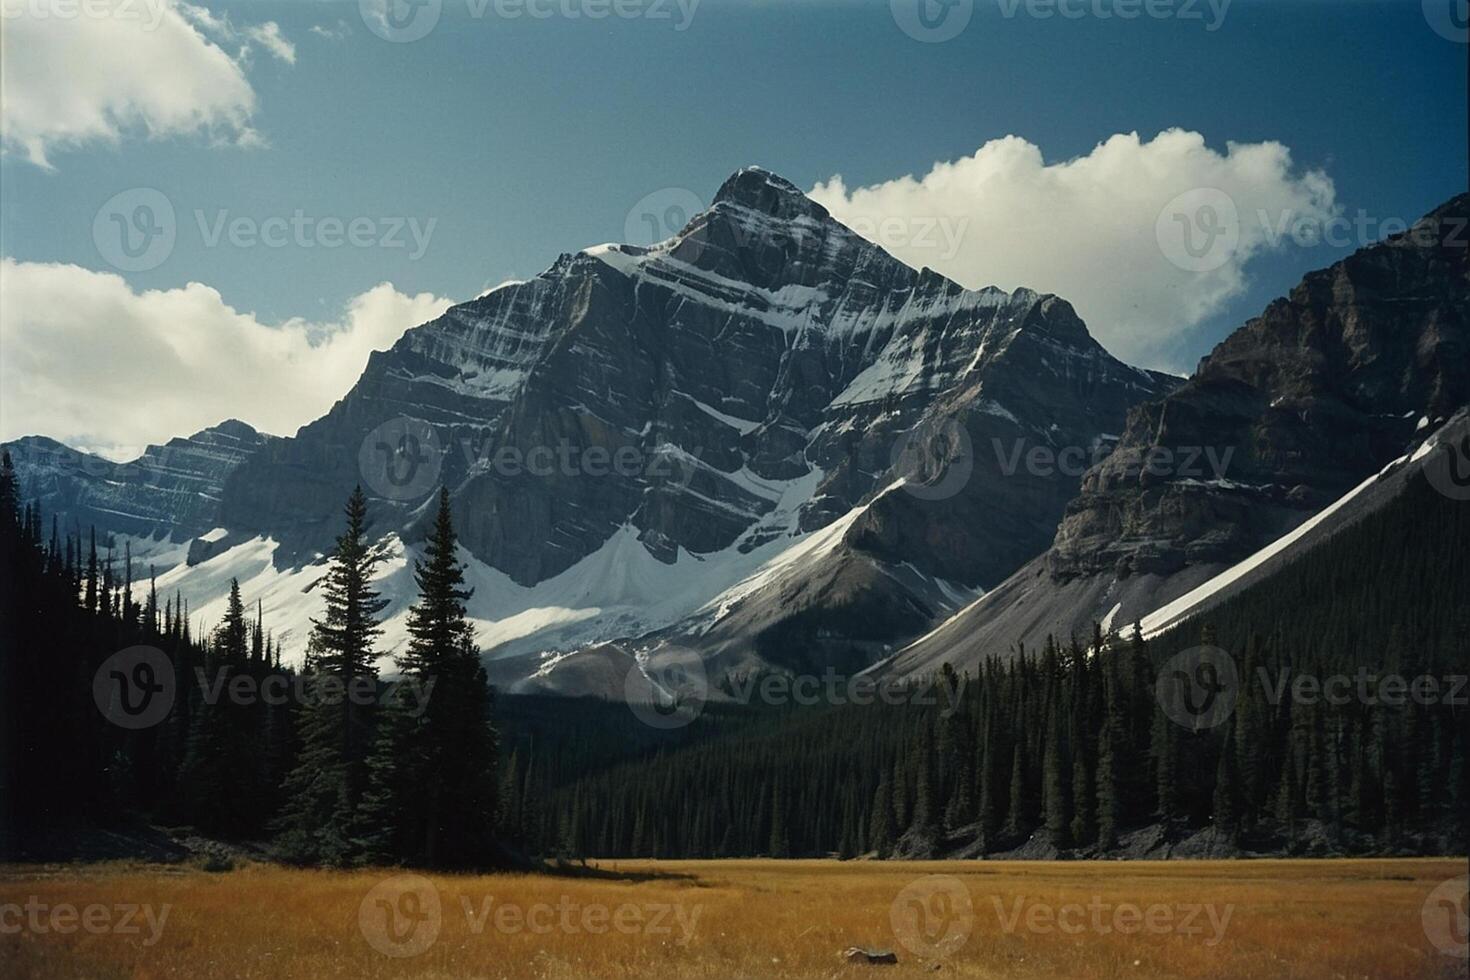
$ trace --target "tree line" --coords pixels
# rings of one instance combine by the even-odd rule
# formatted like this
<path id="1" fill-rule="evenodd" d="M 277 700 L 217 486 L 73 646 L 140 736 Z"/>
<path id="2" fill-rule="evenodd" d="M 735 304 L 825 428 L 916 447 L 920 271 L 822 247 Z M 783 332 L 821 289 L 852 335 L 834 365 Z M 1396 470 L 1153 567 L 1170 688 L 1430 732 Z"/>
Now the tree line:
<path id="1" fill-rule="evenodd" d="M 498 756 L 492 697 L 464 607 L 468 598 L 446 491 L 414 575 L 419 594 L 407 617 L 408 643 L 396 662 L 400 677 L 390 684 L 378 676 L 375 643 L 385 602 L 371 583 L 384 554 L 368 537 L 367 501 L 359 487 L 346 502 L 344 529 L 319 583 L 325 613 L 314 621 L 301 670 L 282 664 L 282 650 L 257 609 L 250 617 L 237 580 L 232 581 L 223 621 L 205 635 L 195 635 L 187 604 L 179 594 L 160 600 L 151 573 L 145 590 L 125 545 L 120 568 L 110 545 L 99 555 L 95 532 L 61 534 L 54 517 L 47 537 L 38 504 L 22 502 L 10 454 L 0 459 L 0 694 L 0 855 L 40 853 L 70 832 L 142 819 L 237 839 L 266 840 L 284 859 L 308 865 L 400 864 L 433 867 L 486 867 L 507 858 L 499 840 Z M 136 726 L 110 708 L 149 704 L 154 697 L 167 700 L 167 714 Z"/>
<path id="2" fill-rule="evenodd" d="M 1260 584 L 1150 642 L 1135 627 L 1125 636 L 1094 634 L 991 658 L 969 677 L 946 670 L 936 689 L 960 692 L 954 700 L 773 713 L 728 735 L 650 751 L 628 762 L 589 766 L 543 745 L 552 762 L 535 777 L 558 818 L 538 824 L 535 847 L 554 853 L 649 857 L 984 854 L 1078 855 L 1123 853 L 1150 840 L 1176 842 L 1207 829 L 1215 853 L 1463 853 L 1469 800 L 1464 675 L 1470 672 L 1470 615 L 1463 600 L 1470 592 L 1467 509 L 1437 494 L 1420 478 L 1400 500 L 1342 532 Z M 1221 724 L 1184 726 L 1169 717 L 1159 696 L 1159 676 L 1183 650 L 1201 646 L 1222 647 L 1235 666 L 1234 708 Z M 1439 679 L 1434 697 L 1359 696 L 1355 680 L 1361 669 L 1370 676 Z M 1301 697 L 1294 681 L 1301 677 L 1354 679 L 1350 697 Z"/>
<path id="3" fill-rule="evenodd" d="M 1149 641 L 1138 631 L 1059 640 L 993 657 L 967 675 L 945 668 L 933 688 L 955 696 L 826 708 L 748 708 L 712 700 L 687 730 L 654 731 L 621 704 L 548 697 L 492 697 L 464 608 L 468 597 L 445 493 L 415 573 L 418 590 L 396 679 L 379 678 L 375 665 L 383 600 L 371 584 L 382 555 L 369 536 L 366 499 L 355 491 L 320 588 L 323 602 L 299 670 L 283 664 L 281 644 L 233 583 L 222 622 L 209 632 L 193 629 L 187 604 L 135 579 L 125 546 L 121 566 L 89 536 L 45 534 L 39 508 L 20 502 L 10 464 L 0 460 L 0 638 L 2 849 L 12 855 L 60 822 L 108 823 L 129 814 L 229 837 L 270 840 L 277 853 L 297 863 L 483 866 L 523 855 L 666 857 L 991 855 L 1094 856 L 1206 835 L 1215 853 L 1464 853 L 1467 809 L 1465 691 L 1442 687 L 1438 701 L 1295 698 L 1291 679 L 1371 673 L 1444 678 L 1467 674 L 1470 516 L 1417 479 L 1401 497 L 1215 609 Z M 95 702 L 97 672 L 110 655 L 139 645 L 157 648 L 180 683 L 166 718 L 141 730 L 110 724 Z M 1158 685 L 1182 650 L 1203 645 L 1224 649 L 1237 669 L 1233 708 L 1221 724 L 1182 726 L 1165 711 Z M 302 694 L 285 702 L 208 696 L 236 680 L 285 683 Z M 511 719 L 503 744 L 491 718 Z"/>

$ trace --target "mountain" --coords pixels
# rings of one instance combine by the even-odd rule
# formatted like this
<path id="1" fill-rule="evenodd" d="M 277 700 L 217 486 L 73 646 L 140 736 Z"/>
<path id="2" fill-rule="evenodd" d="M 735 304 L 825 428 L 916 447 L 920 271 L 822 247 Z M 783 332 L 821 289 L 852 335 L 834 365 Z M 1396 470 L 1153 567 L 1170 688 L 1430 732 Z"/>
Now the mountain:
<path id="1" fill-rule="evenodd" d="M 1157 630 L 1163 620 L 1150 616 L 1197 589 L 1222 599 L 1248 581 L 1238 563 L 1275 557 L 1309 518 L 1435 442 L 1437 430 L 1470 399 L 1470 274 L 1464 237 L 1470 195 L 1461 195 L 1433 211 L 1407 232 L 1365 248 L 1326 269 L 1311 273 L 1291 292 L 1218 344 L 1187 383 L 1133 410 L 1115 452 L 1085 474 L 1080 495 L 1068 505 L 1050 548 L 981 599 L 883 665 L 884 673 L 926 672 L 945 662 L 971 665 L 987 654 L 1004 654 L 1018 643 L 1034 648 L 1048 636 L 1090 635 L 1093 621 L 1115 629 L 1141 619 Z M 1194 450 L 1210 450 L 1213 460 L 1229 460 L 1221 473 L 1182 470 L 1183 457 Z M 1332 515 L 1328 528 L 1363 509 L 1361 502 Z M 1452 445 L 1462 421 L 1442 433 Z M 1216 577 L 1235 567 L 1235 577 L 1223 584 Z"/>
<path id="2" fill-rule="evenodd" d="M 407 554 L 422 537 L 423 506 L 440 483 L 450 487 L 457 527 L 483 593 L 472 607 L 493 655 L 571 651 L 596 643 L 658 637 L 739 661 L 863 666 L 1000 580 L 1047 546 L 1082 471 L 995 465 L 1038 447 L 1098 454 L 1121 432 L 1128 408 L 1169 391 L 1178 379 L 1126 366 L 1104 351 L 1065 300 L 1027 290 L 967 290 L 930 270 L 913 270 L 841 224 L 787 181 L 758 167 L 737 171 L 677 236 L 649 248 L 606 244 L 562 256 L 540 277 L 498 288 L 408 332 L 389 350 L 373 354 L 360 380 L 325 416 L 243 460 L 226 478 L 218 519 L 229 532 L 207 550 L 220 561 L 174 584 L 212 583 L 237 559 L 270 604 L 296 609 L 340 523 L 340 502 L 358 481 L 369 490 L 377 533 L 394 538 L 404 560 L 389 570 L 388 594 L 407 579 Z"/>
<path id="3" fill-rule="evenodd" d="M 223 483 L 231 471 L 274 439 L 237 420 L 229 420 L 191 435 L 173 439 L 163 445 L 151 445 L 136 459 L 121 463 L 68 447 L 44 436 L 28 436 L 3 445 L 14 460 L 23 498 L 39 502 L 47 519 L 54 515 L 63 531 L 97 529 L 101 538 L 120 534 L 134 539 L 134 556 L 153 555 L 163 566 L 184 558 L 180 545 L 217 527 Z"/>

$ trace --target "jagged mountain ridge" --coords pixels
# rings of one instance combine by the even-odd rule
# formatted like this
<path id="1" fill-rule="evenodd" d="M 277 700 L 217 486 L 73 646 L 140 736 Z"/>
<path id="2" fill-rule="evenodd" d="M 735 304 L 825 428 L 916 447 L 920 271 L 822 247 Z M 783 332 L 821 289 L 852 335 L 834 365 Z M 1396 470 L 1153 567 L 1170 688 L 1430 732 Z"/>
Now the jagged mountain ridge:
<path id="1" fill-rule="evenodd" d="M 540 278 L 496 290 L 408 333 L 390 351 L 373 356 L 360 382 L 329 414 L 245 465 L 230 479 L 224 515 L 230 528 L 271 534 L 283 543 L 282 559 L 300 558 L 324 547 L 337 515 L 325 482 L 339 491 L 356 481 L 357 446 L 370 427 L 398 414 L 413 414 L 444 432 L 443 481 L 454 490 L 464 543 L 471 552 L 526 586 L 556 575 L 597 549 L 617 527 L 632 523 L 649 550 L 667 561 L 681 548 L 700 554 L 730 546 L 774 507 L 774 492 L 758 484 L 794 480 L 815 464 L 829 474 L 799 524 L 807 531 L 843 514 L 874 489 L 893 439 L 872 423 L 911 423 L 890 413 L 948 392 L 963 375 L 1022 357 L 1010 348 L 1055 344 L 1072 357 L 1059 368 L 1076 391 L 1068 428 L 1093 429 L 1083 412 L 1112 415 L 1168 382 L 1124 366 L 1101 351 L 1065 302 L 1023 290 L 970 292 L 930 271 L 916 272 L 830 218 L 824 209 L 773 174 L 750 167 L 736 174 L 676 238 L 653 249 L 606 245 L 563 256 Z M 578 450 L 633 448 L 646 460 L 664 452 L 688 483 L 660 477 L 530 480 L 474 464 L 506 446 L 525 454 L 566 441 Z M 1025 399 L 1024 383 L 993 371 L 989 382 Z M 407 513 L 419 500 L 382 503 Z"/>
<path id="2" fill-rule="evenodd" d="M 1068 505 L 1051 547 L 991 592 L 879 668 L 895 674 L 922 673 L 945 661 L 965 666 L 1023 644 L 1034 649 L 1048 636 L 1089 635 L 1094 620 L 1119 629 L 1156 612 L 1287 534 L 1401 455 L 1412 455 L 1470 400 L 1470 268 L 1464 239 L 1470 195 L 1460 195 L 1426 215 L 1412 230 L 1364 248 L 1325 269 L 1308 274 L 1296 288 L 1221 342 L 1184 385 L 1133 410 L 1116 451 L 1086 473 L 1079 496 Z M 1211 480 L 1149 471 L 1140 464 L 1151 449 L 1209 445 L 1233 454 L 1225 477 Z"/>
<path id="3" fill-rule="evenodd" d="M 161 445 L 148 445 L 139 457 L 121 464 L 91 453 L 76 450 L 43 436 L 28 436 L 3 445 L 11 453 L 24 498 L 39 502 L 47 518 L 54 516 L 65 534 L 95 527 L 104 538 L 116 534 L 179 544 L 219 526 L 219 504 L 228 473 L 277 437 L 262 433 L 234 418 L 185 437 L 174 438 Z"/>
<path id="4" fill-rule="evenodd" d="M 282 575 L 316 560 L 336 532 L 341 498 L 361 479 L 360 448 L 375 429 L 404 415 L 431 427 L 443 453 L 437 482 L 405 500 L 378 493 L 372 504 L 378 532 L 417 541 L 424 503 L 440 481 L 449 488 L 466 552 L 537 602 L 634 541 L 653 562 L 689 569 L 709 589 L 662 616 L 526 638 L 519 648 L 632 638 L 706 608 L 679 636 L 742 657 L 759 655 L 795 611 L 811 621 L 785 636 L 794 645 L 830 631 L 834 612 L 885 609 L 880 619 L 853 617 L 831 655 L 864 661 L 882 652 L 852 647 L 857 627 L 878 647 L 910 636 L 1046 547 L 1078 479 L 1063 473 L 1001 472 L 990 444 L 1095 447 L 1121 429 L 1128 407 L 1170 388 L 1177 379 L 1128 367 L 1107 354 L 1064 300 L 1026 290 L 967 290 L 929 270 L 913 270 L 839 223 L 788 181 L 749 167 L 726 180 L 710 206 L 670 240 L 648 248 L 605 245 L 562 256 L 540 277 L 494 290 L 410 331 L 388 351 L 374 354 L 357 385 L 323 417 L 245 461 L 227 480 L 219 520 L 230 532 L 209 554 L 257 537 L 276 542 L 271 562 Z M 562 446 L 579 458 L 630 451 L 642 462 L 632 473 L 507 473 L 495 454 Z M 761 574 L 765 561 L 841 520 L 816 569 Z M 628 590 L 598 583 L 567 585 L 589 616 L 603 616 Z M 913 493 L 893 485 L 942 481 L 955 465 L 973 465 L 953 494 Z M 750 575 L 737 600 L 715 600 Z"/>

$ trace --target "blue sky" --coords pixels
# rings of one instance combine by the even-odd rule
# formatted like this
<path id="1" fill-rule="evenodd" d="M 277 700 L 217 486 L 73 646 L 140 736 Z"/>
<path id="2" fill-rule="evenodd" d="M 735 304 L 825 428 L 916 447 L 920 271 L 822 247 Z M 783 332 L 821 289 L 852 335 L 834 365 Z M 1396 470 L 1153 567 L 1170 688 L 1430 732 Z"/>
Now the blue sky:
<path id="1" fill-rule="evenodd" d="M 1330 207 L 1376 220 L 1414 218 L 1466 187 L 1466 45 L 1436 33 L 1420 1 L 1233 0 L 1220 16 L 1203 0 L 1185 17 L 1102 18 L 1118 0 L 1088 0 L 1083 16 L 1038 18 L 1025 3 L 1007 12 L 981 0 L 964 31 L 938 44 L 906 36 L 888 2 L 701 0 L 689 18 L 670 0 L 667 18 L 545 18 L 471 17 L 466 0 L 446 0 L 439 25 L 420 41 L 392 44 L 370 32 L 357 2 L 203 2 L 231 26 L 206 37 L 235 60 L 252 96 L 236 116 L 191 129 L 143 112 L 103 134 L 51 139 L 40 165 L 11 128 L 1 164 L 0 245 L 11 275 L 26 264 L 58 263 L 116 275 L 135 293 L 205 284 L 231 309 L 270 326 L 298 317 L 318 334 L 348 323 L 347 305 L 384 281 L 402 295 L 464 300 L 505 279 L 534 276 L 564 251 L 624 237 L 630 209 L 648 194 L 679 187 L 706 201 L 731 170 L 757 162 L 808 188 L 840 174 L 848 189 L 927 174 L 936 163 L 967 158 L 987 143 L 1012 135 L 1036 147 L 1047 166 L 1086 156 L 1115 134 L 1137 133 L 1144 144 L 1171 127 L 1198 133 L 1212 153 L 1228 155 L 1228 144 L 1280 143 L 1290 152 L 1285 184 L 1317 170 L 1331 182 Z M 1158 365 L 1187 369 L 1217 341 L 1301 277 L 1362 243 L 1354 238 L 1338 246 L 1261 248 L 1239 266 L 1240 281 L 1204 300 L 1195 321 L 1134 349 Z M 420 257 L 406 228 L 406 248 L 210 245 L 198 222 L 294 215 L 368 219 L 385 235 L 390 217 L 435 223 Z M 157 188 L 177 210 L 177 241 L 156 269 L 120 271 L 99 254 L 93 224 L 104 201 L 135 188 Z M 1077 223 L 1050 216 L 1053 242 L 1002 275 L 1048 290 L 1047 247 L 1062 257 L 1107 217 L 1106 209 L 1082 209 Z M 979 212 L 965 234 L 1003 243 L 1011 230 L 992 216 L 1003 209 Z M 30 417 L 3 432 L 48 424 L 75 431 L 93 404 L 62 418 Z M 72 437 L 125 445 L 133 433 L 108 434 L 102 425 Z M 24 82 L 17 70 L 6 77 L 7 112 Z M 962 196 L 931 198 L 928 206 L 966 207 Z M 271 22 L 291 57 L 258 32 Z M 13 320 L 36 316 L 16 300 L 5 311 Z"/>

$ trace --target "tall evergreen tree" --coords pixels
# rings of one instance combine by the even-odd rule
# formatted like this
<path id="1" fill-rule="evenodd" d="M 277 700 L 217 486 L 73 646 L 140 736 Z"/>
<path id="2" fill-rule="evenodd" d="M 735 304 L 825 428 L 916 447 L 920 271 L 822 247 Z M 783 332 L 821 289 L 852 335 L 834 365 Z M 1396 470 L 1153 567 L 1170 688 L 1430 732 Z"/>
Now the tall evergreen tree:
<path id="1" fill-rule="evenodd" d="M 384 556 L 367 540 L 367 500 L 359 486 L 350 496 L 345 510 L 347 525 L 335 546 L 328 571 L 322 580 L 325 615 L 314 622 L 306 668 L 310 676 L 307 703 L 300 708 L 298 735 L 300 747 L 297 765 L 288 776 L 283 792 L 286 803 L 277 825 L 282 849 L 290 857 L 307 862 L 341 863 L 355 859 L 360 849 L 353 836 L 359 827 L 357 809 L 368 786 L 367 759 L 374 735 L 372 706 L 360 694 L 376 685 L 373 642 L 380 632 L 376 617 L 386 603 L 371 586 L 372 573 Z"/>
<path id="2" fill-rule="evenodd" d="M 459 561 L 448 490 L 441 489 L 434 527 L 427 541 L 424 558 L 414 564 L 419 597 L 408 616 L 409 644 L 397 662 L 409 695 L 417 700 L 418 718 L 402 728 L 402 740 L 392 757 L 380 760 L 378 796 L 391 793 L 393 784 L 403 781 L 381 767 L 395 764 L 411 771 L 414 793 L 402 796 L 397 806 L 408 860 L 429 865 L 486 863 L 492 856 L 497 809 L 497 736 L 491 724 L 491 697 L 465 606 L 473 591 L 464 586 L 464 565 Z"/>

